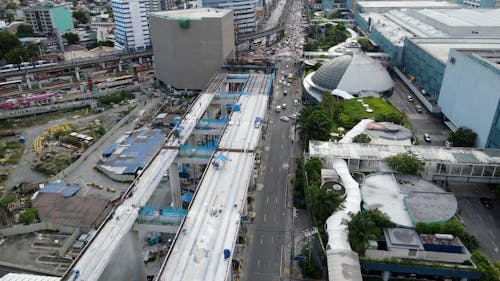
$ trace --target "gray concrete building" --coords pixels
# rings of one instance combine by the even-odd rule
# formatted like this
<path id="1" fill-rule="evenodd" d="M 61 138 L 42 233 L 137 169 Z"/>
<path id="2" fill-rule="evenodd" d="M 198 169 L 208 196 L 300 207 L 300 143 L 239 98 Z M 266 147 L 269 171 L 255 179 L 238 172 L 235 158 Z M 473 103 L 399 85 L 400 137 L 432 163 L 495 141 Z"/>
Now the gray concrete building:
<path id="1" fill-rule="evenodd" d="M 203 89 L 213 74 L 217 71 L 226 60 L 234 57 L 234 18 L 233 11 L 224 9 L 203 8 L 201 9 L 176 10 L 152 13 L 150 17 L 150 25 L 154 56 L 154 61 L 157 78 L 165 84 L 170 85 L 178 89 Z"/>

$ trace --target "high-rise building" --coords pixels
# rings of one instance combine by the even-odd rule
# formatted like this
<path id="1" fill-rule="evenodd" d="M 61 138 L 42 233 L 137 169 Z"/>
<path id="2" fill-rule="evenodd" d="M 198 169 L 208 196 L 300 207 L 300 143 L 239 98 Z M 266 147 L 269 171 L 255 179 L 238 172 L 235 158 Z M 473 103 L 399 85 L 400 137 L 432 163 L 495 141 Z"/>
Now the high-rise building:
<path id="1" fill-rule="evenodd" d="M 165 84 L 180 89 L 202 89 L 213 75 L 219 70 L 226 60 L 234 57 L 234 16 L 231 10 L 202 8 L 200 9 L 176 10 L 152 13 L 150 19 L 150 23 L 154 55 L 154 62 L 157 78 Z"/>
<path id="2" fill-rule="evenodd" d="M 56 31 L 63 33 L 70 30 L 74 28 L 72 16 L 69 10 L 66 6 L 59 5 L 55 5 L 51 2 L 47 2 L 42 5 L 32 7 L 24 10 L 25 15 L 27 23 L 32 26 L 34 34 L 39 35 L 47 35 L 56 34 Z"/>
<path id="3" fill-rule="evenodd" d="M 234 22 L 236 29 L 238 33 L 246 33 L 255 32 L 257 25 L 257 0 L 198 0 L 198 6 L 205 8 L 211 8 L 230 9 L 234 11 Z"/>
<path id="4" fill-rule="evenodd" d="M 131 51 L 138 51 L 151 48 L 151 43 L 150 34 L 148 26 L 148 20 L 150 4 L 149 0 L 112 0 L 111 4 L 112 6 L 115 24 L 115 48 Z"/>

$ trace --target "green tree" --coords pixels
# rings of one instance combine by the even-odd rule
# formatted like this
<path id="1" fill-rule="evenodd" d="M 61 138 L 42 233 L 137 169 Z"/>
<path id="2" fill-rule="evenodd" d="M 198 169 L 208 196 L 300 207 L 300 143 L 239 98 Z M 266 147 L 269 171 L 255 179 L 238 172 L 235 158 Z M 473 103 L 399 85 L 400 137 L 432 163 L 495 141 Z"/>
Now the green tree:
<path id="1" fill-rule="evenodd" d="M 6 53 L 17 47 L 21 47 L 21 43 L 18 38 L 14 35 L 7 32 L 0 32 L 0 58 L 3 58 Z"/>
<path id="2" fill-rule="evenodd" d="M 311 159 L 307 161 L 304 165 L 304 170 L 307 176 L 307 184 L 310 185 L 315 185 L 319 186 L 321 183 L 321 170 L 323 166 L 322 161 L 318 158 L 311 158 Z"/>
<path id="3" fill-rule="evenodd" d="M 343 103 L 335 98 L 331 93 L 325 92 L 322 96 L 322 100 L 320 104 L 324 109 L 331 119 L 332 120 L 338 120 L 339 114 L 341 114 L 343 110 Z"/>
<path id="4" fill-rule="evenodd" d="M 367 248 L 368 242 L 370 240 L 377 240 L 382 233 L 383 228 L 391 227 L 394 225 L 389 219 L 387 215 L 383 213 L 378 210 L 365 210 L 355 214 L 350 214 L 351 218 L 351 222 L 345 222 L 348 226 L 348 235 L 350 244 L 354 251 L 363 256 Z"/>
<path id="5" fill-rule="evenodd" d="M 369 40 L 367 38 L 363 37 L 359 37 L 357 41 L 358 45 L 359 43 L 361 47 L 361 50 L 366 52 L 367 51 L 369 50 L 370 46 Z"/>
<path id="6" fill-rule="evenodd" d="M 0 210 L 5 211 L 7 211 L 8 207 L 8 205 L 16 200 L 16 196 L 12 194 L 8 194 L 10 195 L 6 195 L 1 198 L 0 199 Z"/>
<path id="7" fill-rule="evenodd" d="M 384 116 L 384 121 L 390 122 L 396 124 L 402 124 L 403 122 L 404 116 L 400 113 L 392 112 Z"/>
<path id="8" fill-rule="evenodd" d="M 77 10 L 72 13 L 73 18 L 79 22 L 81 24 L 86 24 L 88 21 L 88 17 L 86 13 L 82 11 Z"/>
<path id="9" fill-rule="evenodd" d="M 351 119 L 348 114 L 344 113 L 340 113 L 338 117 L 338 121 L 339 125 L 345 128 L 346 127 L 352 127 L 351 124 Z"/>
<path id="10" fill-rule="evenodd" d="M 101 46 L 114 47 L 114 43 L 112 41 L 108 40 L 104 41 L 100 41 L 96 44 L 99 46 Z"/>
<path id="11" fill-rule="evenodd" d="M 23 223 L 27 225 L 32 223 L 36 221 L 37 214 L 37 210 L 34 208 L 26 208 L 20 215 L 19 220 Z"/>
<path id="12" fill-rule="evenodd" d="M 460 127 L 454 132 L 450 133 L 449 138 L 448 136 L 448 141 L 450 141 L 454 147 L 474 147 L 477 136 L 477 134 L 469 128 L 464 127 Z"/>
<path id="13" fill-rule="evenodd" d="M 363 133 L 362 133 L 358 135 L 357 135 L 353 138 L 353 142 L 356 143 L 368 143 L 372 140 L 371 139 L 367 134 Z"/>
<path id="14" fill-rule="evenodd" d="M 79 42 L 79 38 L 78 34 L 72 33 L 73 32 L 68 32 L 63 35 L 64 39 L 66 39 L 67 43 L 70 44 L 78 44 Z"/>
<path id="15" fill-rule="evenodd" d="M 417 155 L 412 152 L 405 152 L 407 153 L 402 153 L 389 157 L 385 160 L 392 169 L 400 173 L 414 175 L 418 175 L 419 171 L 423 169 L 423 162 L 419 159 Z"/>
<path id="16" fill-rule="evenodd" d="M 342 203 L 343 199 L 339 196 L 337 192 L 330 190 L 325 189 L 315 185 L 307 187 L 308 199 L 308 207 L 311 213 L 321 227 L 325 223 L 327 218 L 334 212 L 338 209 L 343 207 Z"/>
<path id="17" fill-rule="evenodd" d="M 323 107 L 315 107 L 310 110 L 305 110 L 306 114 L 304 117 L 301 113 L 302 126 L 301 133 L 303 137 L 304 143 L 306 143 L 310 140 L 325 140 L 329 139 L 329 135 L 332 129 L 333 125 L 333 121 Z"/>
<path id="18" fill-rule="evenodd" d="M 500 276 L 500 274 L 499 270 L 486 259 L 478 250 L 474 250 L 471 254 L 472 259 L 477 266 L 477 268 L 481 273 L 481 280 L 484 281 L 498 281 Z"/>
<path id="19" fill-rule="evenodd" d="M 33 29 L 30 25 L 22 24 L 17 27 L 17 34 L 16 34 L 18 38 L 31 37 L 35 36 L 34 35 Z"/>
<path id="20" fill-rule="evenodd" d="M 13 22 L 14 20 L 14 14 L 12 13 L 7 13 L 6 16 L 8 22 Z"/>
<path id="21" fill-rule="evenodd" d="M 5 8 L 8 10 L 8 9 L 12 9 L 13 10 L 17 8 L 17 4 L 13 2 L 8 2 L 10 3 L 7 3 Z"/>
<path id="22" fill-rule="evenodd" d="M 32 57 L 27 51 L 24 47 L 16 47 L 7 52 L 3 57 L 5 61 L 9 64 L 18 64 L 22 62 L 27 61 Z"/>

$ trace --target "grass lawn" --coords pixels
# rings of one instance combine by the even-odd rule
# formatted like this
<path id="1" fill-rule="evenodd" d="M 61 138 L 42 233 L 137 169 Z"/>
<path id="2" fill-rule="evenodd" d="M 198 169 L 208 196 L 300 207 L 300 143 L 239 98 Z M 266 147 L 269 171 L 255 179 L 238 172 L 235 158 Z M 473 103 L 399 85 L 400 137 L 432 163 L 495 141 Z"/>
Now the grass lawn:
<path id="1" fill-rule="evenodd" d="M 355 125 L 361 120 L 367 118 L 373 119 L 376 121 L 383 121 L 394 122 L 398 119 L 402 120 L 402 124 L 408 127 L 409 122 L 407 120 L 406 116 L 389 103 L 382 99 L 374 97 L 368 97 L 362 98 L 364 103 L 369 105 L 369 108 L 373 110 L 373 113 L 366 112 L 366 108 L 362 104 L 361 102 L 357 102 L 358 98 L 356 98 L 344 101 L 344 108 L 343 113 L 348 115 L 349 117 L 351 128 Z"/>

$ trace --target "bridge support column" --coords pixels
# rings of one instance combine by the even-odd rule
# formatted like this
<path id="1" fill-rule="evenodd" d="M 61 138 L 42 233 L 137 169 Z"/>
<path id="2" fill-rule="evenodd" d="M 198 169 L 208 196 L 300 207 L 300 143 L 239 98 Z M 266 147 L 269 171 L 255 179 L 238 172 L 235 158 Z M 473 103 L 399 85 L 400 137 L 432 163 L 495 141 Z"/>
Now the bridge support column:
<path id="1" fill-rule="evenodd" d="M 222 102 L 221 105 L 221 117 L 225 119 L 228 119 L 227 107 L 227 103 Z"/>
<path id="2" fill-rule="evenodd" d="M 143 63 L 143 59 L 144 58 L 140 57 L 137 59 L 139 60 L 139 64 L 142 64 Z"/>
<path id="3" fill-rule="evenodd" d="M 100 280 L 146 280 L 146 272 L 143 259 L 142 250 L 144 245 L 142 241 L 145 241 L 139 236 L 138 231 L 130 230 L 123 240 L 114 258 L 109 263 L 99 279 Z M 85 278 L 85 273 L 82 271 L 82 277 Z"/>
<path id="4" fill-rule="evenodd" d="M 266 37 L 266 46 L 269 46 L 271 43 L 271 36 L 270 35 L 266 35 L 265 39 Z"/>
<path id="5" fill-rule="evenodd" d="M 100 65 L 102 69 L 106 69 L 106 66 L 105 62 L 102 62 Z"/>
<path id="6" fill-rule="evenodd" d="M 79 70 L 80 72 L 80 68 L 78 67 L 75 68 L 75 73 L 76 81 L 79 82 L 81 81 L 80 75 Z"/>
<path id="7" fill-rule="evenodd" d="M 171 192 L 172 204 L 171 204 L 173 208 L 182 208 L 182 204 L 180 190 L 180 185 L 179 174 L 178 170 L 179 166 L 177 162 L 173 162 L 170 167 L 168 171 L 169 171 L 169 184 Z"/>
<path id="8" fill-rule="evenodd" d="M 384 281 L 388 281 L 390 276 L 390 272 L 389 271 L 386 271 L 382 272 L 382 280 Z"/>
<path id="9" fill-rule="evenodd" d="M 122 61 L 120 60 L 118 63 L 118 68 L 119 72 L 120 72 L 124 71 L 121 69 L 123 69 L 122 65 Z"/>
<path id="10" fill-rule="evenodd" d="M 31 91 L 32 87 L 31 81 L 29 76 L 26 76 L 26 83 L 28 87 L 28 89 L 30 89 Z M 19 85 L 19 90 L 22 91 L 22 85 Z"/>

